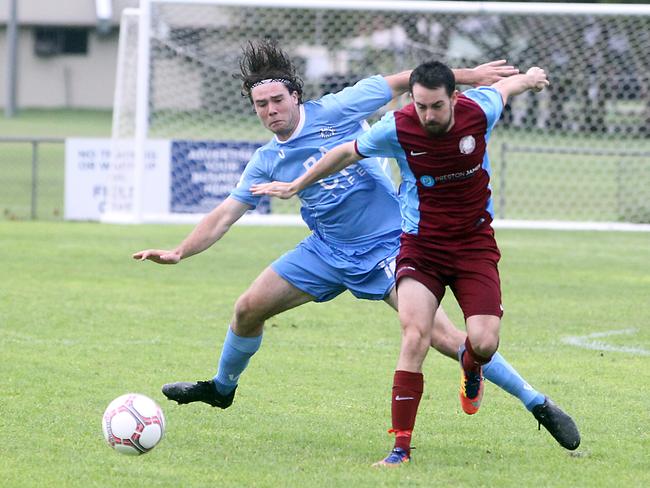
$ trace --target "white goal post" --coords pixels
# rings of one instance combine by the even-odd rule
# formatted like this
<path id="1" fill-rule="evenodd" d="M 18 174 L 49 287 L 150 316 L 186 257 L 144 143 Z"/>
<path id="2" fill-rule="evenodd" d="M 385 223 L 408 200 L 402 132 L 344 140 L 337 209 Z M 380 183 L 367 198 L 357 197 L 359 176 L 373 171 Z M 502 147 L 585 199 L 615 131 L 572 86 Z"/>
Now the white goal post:
<path id="1" fill-rule="evenodd" d="M 238 80 L 234 79 L 242 46 L 249 40 L 274 37 L 298 64 L 305 84 L 305 99 L 316 98 L 373 74 L 388 74 L 411 68 L 427 59 L 436 58 L 458 67 L 504 58 L 524 70 L 535 64 L 547 69 L 551 87 L 537 96 L 522 95 L 510 102 L 489 146 L 496 217 L 503 225 L 542 226 L 561 228 L 645 228 L 650 221 L 650 5 L 601 4 L 328 0 L 141 0 L 139 9 L 127 9 L 122 17 L 113 122 L 114 153 L 132 154 L 131 164 L 117 165 L 108 183 L 107 210 L 101 220 L 111 222 L 195 222 L 227 193 L 247 155 L 270 138 L 241 94 Z M 169 195 L 169 201 L 151 205 L 148 171 L 153 167 L 151 142 L 170 141 L 170 179 L 157 179 L 172 186 L 160 194 Z M 253 222 L 288 224 L 299 220 L 296 204 L 272 201 L 269 214 L 250 217 Z"/>

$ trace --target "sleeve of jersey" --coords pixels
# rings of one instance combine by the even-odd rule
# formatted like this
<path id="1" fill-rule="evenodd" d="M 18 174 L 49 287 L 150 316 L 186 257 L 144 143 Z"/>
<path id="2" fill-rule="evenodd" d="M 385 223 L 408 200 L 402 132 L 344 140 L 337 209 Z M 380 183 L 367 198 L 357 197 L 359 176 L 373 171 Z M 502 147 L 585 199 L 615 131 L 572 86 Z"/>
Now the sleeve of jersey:
<path id="1" fill-rule="evenodd" d="M 476 102 L 486 114 L 488 130 L 492 130 L 499 119 L 503 110 L 503 100 L 501 94 L 493 87 L 484 86 L 477 88 L 468 90 L 464 92 L 464 95 Z"/>
<path id="2" fill-rule="evenodd" d="M 335 94 L 327 95 L 321 99 L 324 108 L 329 112 L 331 116 L 362 121 L 386 104 L 392 99 L 392 92 L 388 84 L 383 76 L 377 75 L 361 80 L 353 86 L 348 87 Z"/>
<path id="3" fill-rule="evenodd" d="M 355 149 L 358 154 L 364 158 L 373 157 L 395 157 L 396 149 L 399 145 L 397 136 L 394 112 L 387 113 L 367 131 L 360 135 L 355 142 Z"/>
<path id="4" fill-rule="evenodd" d="M 256 196 L 251 193 L 250 188 L 253 184 L 270 182 L 271 180 L 267 172 L 264 167 L 263 162 L 259 155 L 259 150 L 254 153 L 254 155 L 246 166 L 235 188 L 231 191 L 230 196 L 240 202 L 250 205 L 254 208 L 257 206 L 261 198 L 260 196 Z"/>

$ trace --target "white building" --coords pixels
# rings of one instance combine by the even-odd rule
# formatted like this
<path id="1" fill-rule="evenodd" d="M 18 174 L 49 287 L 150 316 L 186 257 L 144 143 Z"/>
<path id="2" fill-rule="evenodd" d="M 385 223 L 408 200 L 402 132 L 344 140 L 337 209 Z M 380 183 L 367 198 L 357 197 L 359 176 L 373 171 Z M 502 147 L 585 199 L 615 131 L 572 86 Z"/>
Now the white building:
<path id="1" fill-rule="evenodd" d="M 124 7 L 137 7 L 139 0 L 17 0 L 18 33 L 17 37 L 16 90 L 16 107 L 21 108 L 39 107 L 44 108 L 111 108 L 113 99 L 120 15 Z M 7 27 L 10 17 L 11 0 L 0 0 L 0 70 L 3 74 L 0 78 L 0 106 L 6 106 L 8 45 L 7 38 Z"/>

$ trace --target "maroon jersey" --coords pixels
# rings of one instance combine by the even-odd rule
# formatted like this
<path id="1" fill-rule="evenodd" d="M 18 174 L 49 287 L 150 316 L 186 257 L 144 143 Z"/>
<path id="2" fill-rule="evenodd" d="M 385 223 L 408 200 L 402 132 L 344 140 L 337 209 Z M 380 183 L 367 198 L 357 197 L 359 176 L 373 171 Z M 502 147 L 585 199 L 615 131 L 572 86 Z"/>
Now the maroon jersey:
<path id="1" fill-rule="evenodd" d="M 500 115 L 502 108 L 501 94 L 491 88 L 471 89 L 460 95 L 454 109 L 454 124 L 449 132 L 434 136 L 429 135 L 422 126 L 413 104 L 387 115 L 370 130 L 357 139 L 357 151 L 364 156 L 392 156 L 396 158 L 402 174 L 403 181 L 400 192 L 404 233 L 417 234 L 419 239 L 426 241 L 454 240 L 486 227 L 492 220 L 492 212 L 489 167 L 486 146 L 490 132 Z"/>

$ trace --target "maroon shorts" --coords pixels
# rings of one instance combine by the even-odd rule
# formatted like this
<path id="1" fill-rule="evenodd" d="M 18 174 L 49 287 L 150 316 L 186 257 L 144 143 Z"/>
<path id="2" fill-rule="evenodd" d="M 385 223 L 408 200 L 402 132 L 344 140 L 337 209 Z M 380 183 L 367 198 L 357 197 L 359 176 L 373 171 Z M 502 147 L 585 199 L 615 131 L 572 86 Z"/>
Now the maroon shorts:
<path id="1" fill-rule="evenodd" d="M 438 241 L 434 243 L 419 239 L 416 235 L 402 234 L 400 251 L 396 262 L 396 282 L 407 276 L 425 285 L 441 303 L 447 285 L 452 290 L 463 312 L 465 319 L 474 315 L 491 315 L 499 317 L 503 315 L 498 267 L 500 253 L 494 239 L 493 230 L 476 234 L 464 239 L 442 244 Z"/>

